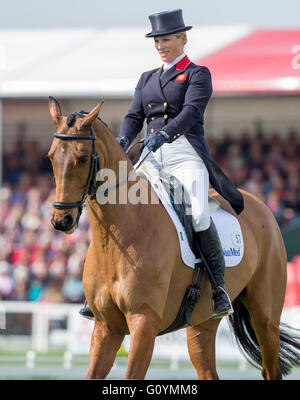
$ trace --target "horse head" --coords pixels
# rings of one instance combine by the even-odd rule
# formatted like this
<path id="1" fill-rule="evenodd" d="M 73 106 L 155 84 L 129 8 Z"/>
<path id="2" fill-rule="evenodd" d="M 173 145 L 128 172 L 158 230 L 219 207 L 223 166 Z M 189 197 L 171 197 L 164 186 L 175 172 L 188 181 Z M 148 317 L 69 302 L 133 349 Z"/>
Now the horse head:
<path id="1" fill-rule="evenodd" d="M 95 190 L 96 182 L 96 175 L 100 167 L 99 157 L 96 150 L 96 138 L 93 128 L 93 124 L 98 116 L 102 103 L 99 104 L 88 113 L 73 113 L 67 116 L 62 115 L 61 108 L 57 100 L 49 96 L 49 110 L 56 128 L 53 141 L 48 155 L 52 165 L 56 187 L 56 194 L 52 212 L 52 223 L 54 228 L 68 234 L 73 232 L 77 228 L 85 198 Z"/>

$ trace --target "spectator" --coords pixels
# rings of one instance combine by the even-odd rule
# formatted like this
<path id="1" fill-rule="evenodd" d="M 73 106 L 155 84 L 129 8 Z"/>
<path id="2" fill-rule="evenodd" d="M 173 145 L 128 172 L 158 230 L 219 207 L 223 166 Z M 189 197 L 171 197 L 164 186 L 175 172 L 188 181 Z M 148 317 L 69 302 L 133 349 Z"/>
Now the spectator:
<path id="1" fill-rule="evenodd" d="M 10 275 L 10 266 L 8 262 L 6 261 L 0 261 L 0 300 L 4 300 L 8 299 L 14 288 L 14 283 L 12 278 Z"/>

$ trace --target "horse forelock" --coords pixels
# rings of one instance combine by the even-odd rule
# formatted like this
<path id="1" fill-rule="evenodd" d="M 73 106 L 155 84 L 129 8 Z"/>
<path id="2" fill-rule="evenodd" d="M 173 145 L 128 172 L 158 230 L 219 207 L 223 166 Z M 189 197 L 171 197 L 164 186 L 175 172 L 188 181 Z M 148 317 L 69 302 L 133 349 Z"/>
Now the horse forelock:
<path id="1" fill-rule="evenodd" d="M 79 111 L 81 112 L 74 112 L 70 113 L 67 117 L 66 123 L 68 127 L 72 127 L 74 124 L 77 116 L 78 117 L 83 118 L 89 113 L 83 110 Z M 107 128 L 109 126 L 99 117 L 96 118 L 101 121 Z"/>
<path id="2" fill-rule="evenodd" d="M 84 118 L 85 114 L 89 114 L 87 113 L 83 113 L 81 110 L 78 114 L 78 112 L 74 112 L 70 113 L 67 117 L 66 123 L 68 127 L 69 127 L 73 126 L 77 117 Z"/>
<path id="3" fill-rule="evenodd" d="M 66 123 L 68 127 L 74 126 L 73 125 L 74 123 L 76 118 L 76 114 L 74 113 L 72 113 L 68 115 L 67 118 Z"/>

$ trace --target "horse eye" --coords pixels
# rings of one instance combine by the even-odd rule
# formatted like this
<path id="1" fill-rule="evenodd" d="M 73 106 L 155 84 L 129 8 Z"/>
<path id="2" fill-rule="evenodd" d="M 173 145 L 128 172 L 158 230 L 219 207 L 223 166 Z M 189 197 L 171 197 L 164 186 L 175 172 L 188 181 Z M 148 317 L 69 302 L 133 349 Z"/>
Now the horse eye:
<path id="1" fill-rule="evenodd" d="M 78 159 L 78 164 L 80 165 L 86 163 L 88 160 L 88 156 L 83 156 Z"/>

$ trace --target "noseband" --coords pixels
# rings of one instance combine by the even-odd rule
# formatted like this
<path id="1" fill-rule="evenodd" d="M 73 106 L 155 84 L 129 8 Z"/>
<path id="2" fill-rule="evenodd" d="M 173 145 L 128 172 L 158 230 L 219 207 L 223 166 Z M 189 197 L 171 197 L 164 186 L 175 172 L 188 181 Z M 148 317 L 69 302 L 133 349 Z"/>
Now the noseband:
<path id="1" fill-rule="evenodd" d="M 99 156 L 97 153 L 95 144 L 96 138 L 93 128 L 91 126 L 91 131 L 89 135 L 77 134 L 62 134 L 55 132 L 53 137 L 63 140 L 92 140 L 92 148 L 91 161 L 90 168 L 87 180 L 81 200 L 78 202 L 54 202 L 53 207 L 57 209 L 65 209 L 78 208 L 78 219 L 81 213 L 84 203 L 87 196 L 92 194 L 93 190 L 96 189 L 96 177 L 97 173 L 100 169 L 100 161 Z M 92 198 L 93 199 L 97 197 L 94 194 Z"/>

